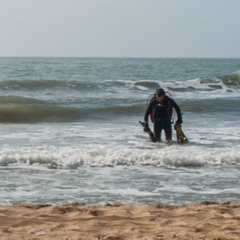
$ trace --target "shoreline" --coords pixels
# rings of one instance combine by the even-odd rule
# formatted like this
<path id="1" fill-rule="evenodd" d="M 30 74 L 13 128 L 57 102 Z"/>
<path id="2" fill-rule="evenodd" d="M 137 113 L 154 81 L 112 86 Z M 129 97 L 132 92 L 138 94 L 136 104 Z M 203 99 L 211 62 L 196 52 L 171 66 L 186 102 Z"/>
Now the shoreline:
<path id="1" fill-rule="evenodd" d="M 121 240 L 125 239 L 158 240 L 162 239 L 169 240 L 183 239 L 226 240 L 235 240 L 240 239 L 240 202 L 228 202 L 222 203 L 207 201 L 203 202 L 177 206 L 173 205 L 159 204 L 132 204 L 110 203 L 103 205 L 88 205 L 80 203 L 75 203 L 56 205 L 26 204 L 16 203 L 10 206 L 0 206 L 0 230 L 1 240 L 17 240 L 21 239 L 32 240 L 42 239 L 47 240 L 81 240 L 95 239 L 102 240 Z"/>

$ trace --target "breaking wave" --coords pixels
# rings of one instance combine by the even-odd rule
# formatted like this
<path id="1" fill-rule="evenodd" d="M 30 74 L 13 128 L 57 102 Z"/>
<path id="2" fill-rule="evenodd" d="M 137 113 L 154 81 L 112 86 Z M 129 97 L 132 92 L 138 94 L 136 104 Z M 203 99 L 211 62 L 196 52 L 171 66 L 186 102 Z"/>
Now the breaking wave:
<path id="1" fill-rule="evenodd" d="M 29 149 L 1 150 L 0 159 L 0 166 L 11 166 L 32 165 L 40 165 L 51 168 L 76 169 L 83 166 L 96 167 L 130 166 L 143 166 L 166 167 L 199 167 L 225 165 L 236 165 L 240 164 L 239 153 L 239 149 L 231 149 L 231 152 L 227 152 L 223 150 L 204 150 L 196 152 L 195 151 L 193 156 L 189 151 L 180 151 L 179 148 L 174 149 L 174 147 L 171 152 L 161 150 L 161 154 L 159 154 L 159 150 L 155 149 L 151 149 L 151 151 L 146 151 L 146 149 L 109 149 L 105 148 L 101 149 L 91 148 L 78 148 L 71 147 L 67 148 L 61 148 Z"/>

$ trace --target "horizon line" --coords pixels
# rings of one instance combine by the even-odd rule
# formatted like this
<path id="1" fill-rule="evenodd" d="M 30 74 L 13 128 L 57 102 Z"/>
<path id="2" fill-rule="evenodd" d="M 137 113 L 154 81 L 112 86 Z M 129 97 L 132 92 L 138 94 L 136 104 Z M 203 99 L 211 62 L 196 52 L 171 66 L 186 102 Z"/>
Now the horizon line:
<path id="1" fill-rule="evenodd" d="M 142 58 L 143 59 L 239 59 L 240 57 L 187 57 L 185 56 L 181 57 L 150 57 L 144 56 L 146 57 L 140 56 L 141 57 L 127 56 L 90 56 L 0 56 L 0 58 L 98 58 L 121 59 L 125 58 L 132 59 Z"/>

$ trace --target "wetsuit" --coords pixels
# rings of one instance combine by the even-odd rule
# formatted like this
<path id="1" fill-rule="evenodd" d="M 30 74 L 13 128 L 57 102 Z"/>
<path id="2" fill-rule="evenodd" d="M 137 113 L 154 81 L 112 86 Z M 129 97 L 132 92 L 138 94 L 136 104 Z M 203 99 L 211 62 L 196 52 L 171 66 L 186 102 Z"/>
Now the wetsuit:
<path id="1" fill-rule="evenodd" d="M 170 110 L 172 106 L 176 111 L 179 119 L 179 116 L 181 119 L 181 111 L 179 107 L 173 99 L 165 95 L 163 100 L 161 101 L 163 102 L 157 102 L 157 99 L 155 98 L 151 101 L 145 113 L 144 120 L 147 124 L 148 122 L 148 117 L 152 112 L 153 111 L 154 134 L 156 139 L 156 141 L 161 141 L 161 133 L 163 129 L 165 132 L 166 140 L 171 142 L 172 138 L 172 131 L 171 120 L 169 114 L 169 110 Z"/>

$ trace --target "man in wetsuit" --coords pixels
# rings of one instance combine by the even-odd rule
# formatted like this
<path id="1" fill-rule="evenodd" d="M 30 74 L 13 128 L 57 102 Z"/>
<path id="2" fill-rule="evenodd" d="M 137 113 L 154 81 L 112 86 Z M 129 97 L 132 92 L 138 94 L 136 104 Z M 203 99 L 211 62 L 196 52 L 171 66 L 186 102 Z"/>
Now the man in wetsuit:
<path id="1" fill-rule="evenodd" d="M 148 117 L 151 113 L 154 126 L 154 131 L 155 141 L 161 141 L 161 134 L 162 130 L 164 130 L 166 139 L 167 142 L 171 142 L 172 138 L 172 132 L 171 119 L 170 112 L 173 108 L 176 110 L 178 118 L 176 122 L 176 124 L 182 124 L 182 116 L 181 111 L 179 107 L 174 100 L 166 95 L 164 89 L 161 88 L 156 90 L 155 96 L 150 103 L 145 113 L 144 120 L 145 124 L 144 131 L 146 131 L 149 129 L 148 122 Z"/>

